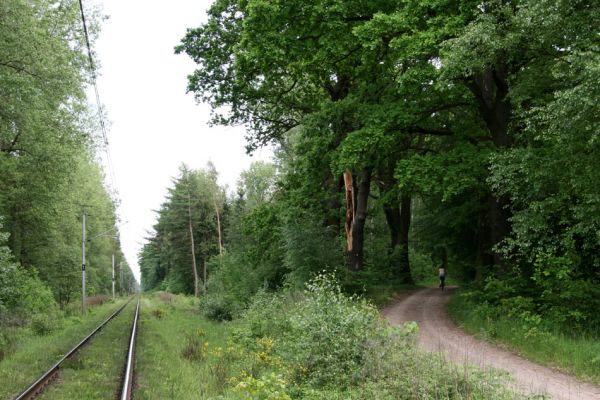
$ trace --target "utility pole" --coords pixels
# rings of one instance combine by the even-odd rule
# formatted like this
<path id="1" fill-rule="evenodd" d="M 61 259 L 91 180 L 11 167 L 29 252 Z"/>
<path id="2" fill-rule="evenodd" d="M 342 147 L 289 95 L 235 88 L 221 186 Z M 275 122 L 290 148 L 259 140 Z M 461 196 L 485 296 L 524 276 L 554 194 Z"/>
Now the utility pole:
<path id="1" fill-rule="evenodd" d="M 115 257 L 113 252 L 112 257 L 112 295 L 113 301 L 115 298 Z"/>
<path id="2" fill-rule="evenodd" d="M 122 260 L 120 263 L 120 291 L 122 297 L 124 293 L 123 288 L 123 273 Z"/>
<path id="3" fill-rule="evenodd" d="M 82 314 L 85 314 L 86 308 L 85 310 L 86 292 L 86 215 L 84 210 L 82 221 Z"/>

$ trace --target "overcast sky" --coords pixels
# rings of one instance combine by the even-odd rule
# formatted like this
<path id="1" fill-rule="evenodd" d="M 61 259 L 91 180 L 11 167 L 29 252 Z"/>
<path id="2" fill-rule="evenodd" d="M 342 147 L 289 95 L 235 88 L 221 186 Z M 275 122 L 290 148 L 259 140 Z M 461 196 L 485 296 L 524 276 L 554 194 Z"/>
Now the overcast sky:
<path id="1" fill-rule="evenodd" d="M 99 65 L 98 89 L 109 120 L 108 140 L 120 201 L 119 214 L 122 221 L 127 221 L 121 228 L 121 244 L 126 257 L 139 281 L 139 268 L 137 264 L 137 254 L 156 219 L 156 212 L 182 162 L 193 168 L 203 168 L 209 160 L 214 163 L 220 175 L 220 183 L 233 188 L 240 172 L 257 159 L 268 160 L 272 156 L 269 150 L 263 150 L 250 157 L 245 154 L 244 129 L 239 127 L 208 127 L 209 106 L 196 104 L 192 94 L 186 94 L 187 75 L 193 71 L 194 63 L 185 55 L 174 55 L 174 49 L 189 27 L 196 27 L 206 20 L 206 11 L 212 2 L 207 0 L 94 0 L 109 18 L 102 23 L 102 30 L 94 47 Z"/>

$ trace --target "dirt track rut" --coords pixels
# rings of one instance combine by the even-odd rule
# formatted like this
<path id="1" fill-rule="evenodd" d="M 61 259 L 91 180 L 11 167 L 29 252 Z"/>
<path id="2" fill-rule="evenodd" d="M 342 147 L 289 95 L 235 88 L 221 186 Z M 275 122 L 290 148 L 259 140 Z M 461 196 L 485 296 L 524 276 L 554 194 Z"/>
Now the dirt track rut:
<path id="1" fill-rule="evenodd" d="M 483 368 L 491 368 L 507 370 L 514 378 L 516 387 L 524 393 L 539 394 L 549 394 L 552 399 L 565 400 L 600 400 L 600 388 L 579 381 L 570 376 L 549 368 L 541 366 L 483 341 L 477 339 L 461 330 L 451 322 L 446 313 L 446 305 L 449 300 L 454 288 L 443 291 L 431 288 L 416 291 L 387 307 L 382 311 L 382 315 L 392 324 L 398 324 L 409 321 L 416 321 L 420 328 L 420 336 L 419 341 L 422 347 L 429 351 L 440 351 L 446 353 L 447 357 L 456 362 L 473 364 Z"/>

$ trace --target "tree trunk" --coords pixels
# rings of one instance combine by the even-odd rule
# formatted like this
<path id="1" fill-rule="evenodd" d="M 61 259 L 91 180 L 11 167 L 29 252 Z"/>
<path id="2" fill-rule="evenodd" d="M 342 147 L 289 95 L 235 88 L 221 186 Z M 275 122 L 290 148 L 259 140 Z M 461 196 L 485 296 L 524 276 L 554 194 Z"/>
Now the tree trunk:
<path id="1" fill-rule="evenodd" d="M 216 200 L 212 199 L 214 200 L 214 206 L 216 215 L 218 232 L 219 254 L 221 258 L 223 254 L 223 244 L 221 230 L 220 218 L 220 214 L 216 203 Z"/>
<path id="2" fill-rule="evenodd" d="M 476 98 L 480 113 L 490 133 L 493 143 L 499 148 L 509 148 L 514 144 L 508 132 L 512 113 L 512 108 L 508 94 L 508 68 L 504 65 L 497 65 L 488 68 L 483 72 L 472 77 L 468 84 L 470 90 Z M 492 247 L 504 239 L 510 232 L 511 227 L 509 221 L 511 215 L 508 208 L 510 201 L 506 198 L 496 196 L 490 192 L 487 199 L 487 209 L 485 227 L 486 236 L 479 251 L 478 257 L 483 265 L 493 264 L 498 265 L 502 264 L 501 256 L 493 252 Z M 480 269 L 475 275 L 480 279 L 484 278 Z"/>
<path id="3" fill-rule="evenodd" d="M 390 241 L 389 252 L 393 253 L 400 242 L 399 238 L 400 236 L 399 230 L 400 222 L 400 206 L 395 200 L 392 204 L 388 204 L 384 207 L 384 211 L 390 235 Z"/>
<path id="4" fill-rule="evenodd" d="M 193 232 L 191 214 L 191 201 L 188 195 L 188 215 L 189 229 L 191 249 L 192 261 L 192 266 L 194 278 L 194 296 L 198 298 L 198 276 L 196 260 L 195 251 L 194 239 Z"/>
<path id="5" fill-rule="evenodd" d="M 409 234 L 411 219 L 411 195 L 402 195 L 401 198 L 400 217 L 399 236 L 399 242 L 398 242 L 400 253 L 400 276 L 405 283 L 413 283 L 410 266 L 409 253 Z"/>
<path id="6" fill-rule="evenodd" d="M 409 233 L 411 218 L 411 196 L 402 196 L 400 202 L 394 201 L 384 207 L 384 211 L 390 235 L 390 244 L 389 251 L 392 265 L 395 270 L 395 275 L 404 283 L 413 283 L 410 266 L 409 255 Z"/>
<path id="7" fill-rule="evenodd" d="M 351 249 L 348 253 L 348 266 L 350 271 L 358 271 L 362 269 L 364 260 L 364 255 L 363 251 L 364 243 L 364 228 L 366 220 L 367 208 L 370 189 L 372 169 L 370 168 L 364 168 L 360 174 L 360 179 L 356 196 L 356 209 L 351 231 L 352 237 L 351 241 L 352 245 Z"/>
<path id="8" fill-rule="evenodd" d="M 352 175 L 348 170 L 343 173 L 345 188 L 346 209 L 345 228 L 347 244 L 347 251 L 352 251 L 352 245 L 353 247 L 352 238 L 352 226 L 355 216 L 354 193 L 354 187 Z"/>

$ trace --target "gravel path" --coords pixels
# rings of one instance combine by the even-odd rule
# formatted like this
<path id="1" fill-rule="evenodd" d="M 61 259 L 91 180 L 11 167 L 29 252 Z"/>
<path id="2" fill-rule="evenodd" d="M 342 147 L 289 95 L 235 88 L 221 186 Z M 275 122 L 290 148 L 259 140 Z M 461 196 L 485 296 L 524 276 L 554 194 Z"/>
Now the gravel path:
<path id="1" fill-rule="evenodd" d="M 483 341 L 479 340 L 457 328 L 448 318 L 445 308 L 454 288 L 450 288 L 443 292 L 439 289 L 429 288 L 410 293 L 384 309 L 381 314 L 392 324 L 398 324 L 409 321 L 416 321 L 420 328 L 420 345 L 428 351 L 442 351 L 446 353 L 448 358 L 456 362 L 473 364 L 484 368 L 489 367 L 506 370 L 513 376 L 517 388 L 522 392 L 537 394 L 544 393 L 550 395 L 552 399 L 569 400 L 600 400 L 600 388 L 578 381 L 572 377 L 549 368 L 541 366 Z"/>

